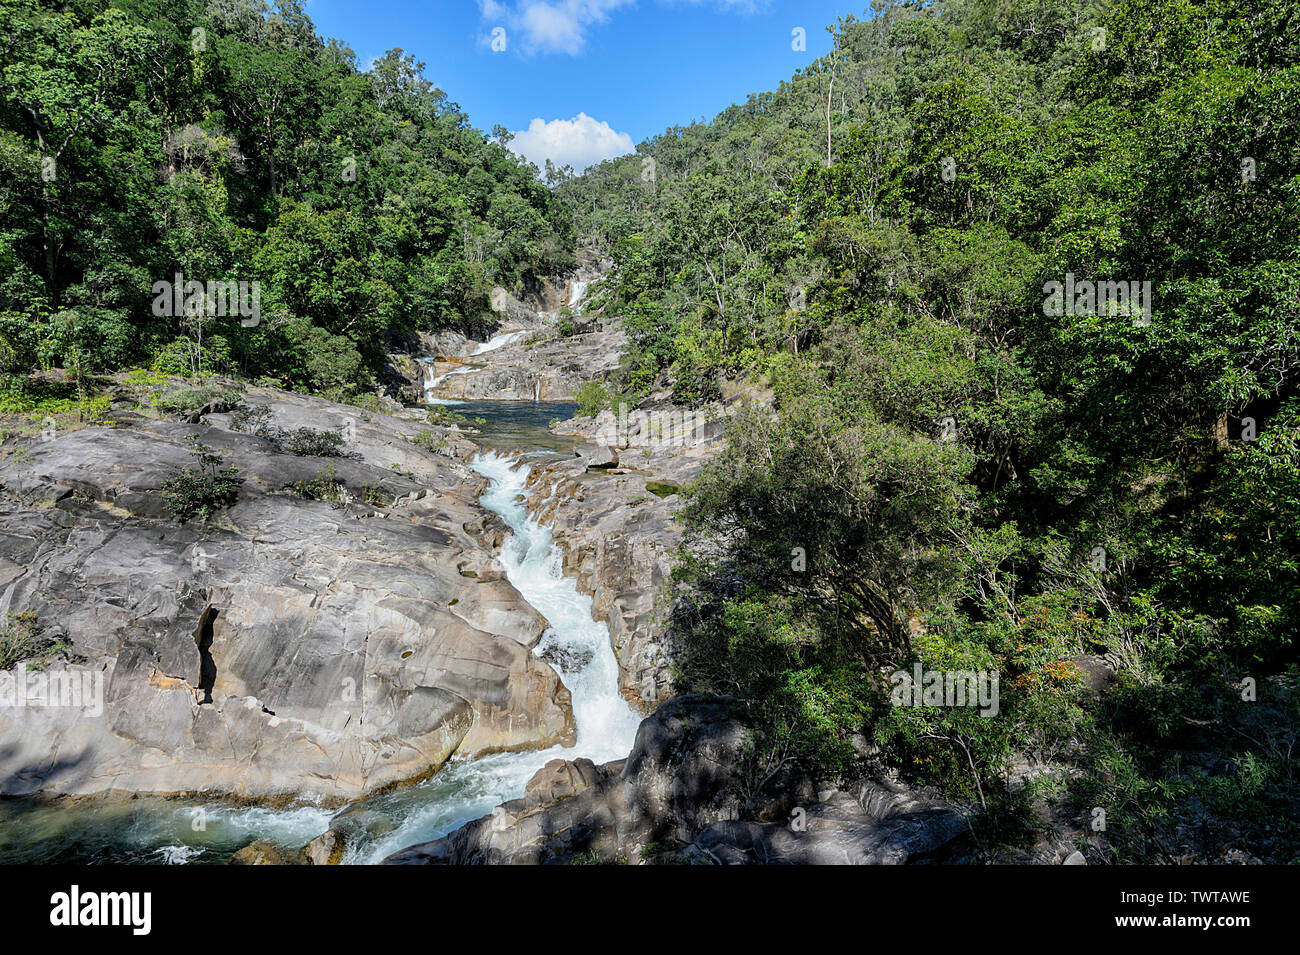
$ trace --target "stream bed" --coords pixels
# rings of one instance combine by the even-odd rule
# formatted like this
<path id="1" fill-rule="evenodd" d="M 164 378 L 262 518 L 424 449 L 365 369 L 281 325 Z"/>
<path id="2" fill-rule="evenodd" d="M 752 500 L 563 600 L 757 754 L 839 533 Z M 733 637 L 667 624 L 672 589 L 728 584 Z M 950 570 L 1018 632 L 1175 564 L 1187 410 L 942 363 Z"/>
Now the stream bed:
<path id="1" fill-rule="evenodd" d="M 470 464 L 492 482 L 481 503 L 504 518 L 512 532 L 499 555 L 509 580 L 552 625 L 533 652 L 553 660 L 571 694 L 578 739 L 573 747 L 455 759 L 423 782 L 331 811 L 311 804 L 274 809 L 149 796 L 50 802 L 22 799 L 0 801 L 0 863 L 221 863 L 254 839 L 264 839 L 288 849 L 300 847 L 333 825 L 348 833 L 345 863 L 378 863 L 390 853 L 440 836 L 522 794 L 527 780 L 550 759 L 587 757 L 599 764 L 628 755 L 640 720 L 618 691 L 618 672 L 606 624 L 592 619 L 592 597 L 578 593 L 575 581 L 562 575 L 561 555 L 548 529 L 530 518 L 521 499 L 530 466 L 517 455 L 491 450 L 492 446 L 549 450 L 537 437 L 553 417 L 570 417 L 573 405 L 557 408 L 538 406 L 565 403 L 483 402 L 494 418 L 478 437 L 485 448 Z"/>

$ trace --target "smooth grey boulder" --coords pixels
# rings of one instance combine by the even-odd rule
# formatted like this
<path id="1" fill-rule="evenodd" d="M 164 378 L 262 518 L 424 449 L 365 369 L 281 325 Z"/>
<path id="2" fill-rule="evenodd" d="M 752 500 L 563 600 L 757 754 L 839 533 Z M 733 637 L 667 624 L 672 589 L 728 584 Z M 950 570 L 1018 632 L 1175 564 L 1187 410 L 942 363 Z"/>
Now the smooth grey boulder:
<path id="1" fill-rule="evenodd" d="M 62 431 L 0 461 L 0 614 L 33 611 L 44 630 L 71 646 L 50 668 L 100 681 L 100 706 L 0 706 L 0 788 L 1 794 L 198 793 L 264 800 L 303 798 L 334 805 L 428 775 L 453 755 L 573 744 L 575 733 L 569 693 L 553 668 L 530 652 L 547 625 L 502 575 L 490 573 L 500 539 L 496 519 L 477 504 L 486 482 L 456 458 L 430 453 L 410 440 L 424 429 L 407 421 L 301 396 L 254 389 L 246 401 L 270 406 L 276 427 L 341 428 L 348 457 L 320 458 L 281 454 L 264 438 L 230 430 L 230 416 L 213 414 L 200 425 L 156 420 L 121 412 L 108 425 Z M 238 500 L 205 523 L 178 524 L 165 513 L 161 488 L 166 479 L 193 462 L 184 439 L 191 434 L 220 451 L 243 479 Z M 296 483 L 323 480 L 337 488 L 341 501 L 308 500 L 286 489 Z"/>
<path id="2" fill-rule="evenodd" d="M 618 467 L 619 461 L 618 454 L 615 449 L 606 446 L 584 445 L 576 449 L 576 453 L 582 458 L 587 467 L 592 468 L 606 469 Z"/>
<path id="3" fill-rule="evenodd" d="M 802 816 L 798 828 L 788 823 L 725 821 L 713 824 L 697 836 L 691 847 L 718 864 L 847 865 L 891 865 L 915 863 L 945 847 L 968 831 L 963 815 L 951 809 L 926 810 L 880 819 L 815 804 Z"/>

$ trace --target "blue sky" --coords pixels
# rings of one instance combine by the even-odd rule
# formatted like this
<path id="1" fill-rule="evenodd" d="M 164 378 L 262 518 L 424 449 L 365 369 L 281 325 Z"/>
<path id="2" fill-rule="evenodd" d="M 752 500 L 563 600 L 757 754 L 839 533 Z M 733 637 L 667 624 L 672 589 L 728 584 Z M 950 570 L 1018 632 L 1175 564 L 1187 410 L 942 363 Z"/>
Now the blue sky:
<path id="1" fill-rule="evenodd" d="M 769 90 L 831 48 L 825 27 L 847 13 L 865 17 L 865 0 L 431 0 L 310 0 L 306 7 L 320 34 L 347 42 L 363 65 L 396 46 L 426 62 L 426 75 L 466 111 L 475 126 L 489 131 L 496 122 L 521 133 L 513 147 L 540 165 L 545 156 L 579 167 L 621 152 L 672 125 L 709 117 L 752 92 Z M 806 50 L 794 50 L 794 29 L 804 29 Z"/>

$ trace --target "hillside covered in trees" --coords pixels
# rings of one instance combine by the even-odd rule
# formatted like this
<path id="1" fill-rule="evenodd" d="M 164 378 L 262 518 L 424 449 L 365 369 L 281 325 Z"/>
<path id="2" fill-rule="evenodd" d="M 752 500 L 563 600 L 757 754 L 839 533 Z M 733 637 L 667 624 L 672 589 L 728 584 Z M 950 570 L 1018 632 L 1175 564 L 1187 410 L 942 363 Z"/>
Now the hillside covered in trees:
<path id="1" fill-rule="evenodd" d="M 1189 843 L 1207 860 L 1240 846 L 1277 861 L 1296 858 L 1297 627 L 1300 592 L 1300 12 L 1286 0 L 1116 0 L 1113 4 L 952 1 L 877 3 L 871 16 L 838 23 L 832 55 L 706 123 L 673 129 L 559 187 L 583 231 L 606 245 L 618 267 L 601 292 L 606 309 L 626 314 L 634 340 L 614 389 L 588 398 L 589 408 L 669 389 L 677 402 L 700 405 L 742 380 L 771 386 L 778 415 L 754 410 L 694 491 L 688 512 L 696 540 L 722 543 L 683 563 L 681 585 L 691 589 L 679 662 L 684 688 L 748 698 L 768 728 L 755 757 L 768 774 L 795 760 L 841 771 L 860 755 L 860 728 L 905 772 L 986 806 L 987 839 L 1023 839 L 1033 798 L 1058 796 L 1113 859 L 1167 860 Z M 889 706 L 888 673 L 918 661 L 933 669 L 1001 672 L 1001 713 Z M 1009 770 L 1039 763 L 1062 769 L 1013 794 Z"/>
<path id="2" fill-rule="evenodd" d="M 480 325 L 495 283 L 517 291 L 573 264 L 571 221 L 531 168 L 469 125 L 466 116 L 421 74 L 422 65 L 395 49 L 363 72 L 346 46 L 319 38 L 300 1 L 224 0 L 2 0 L 0 21 L 0 348 L 10 406 L 22 407 L 23 375 L 34 369 L 67 368 L 86 374 L 140 363 L 170 373 L 223 372 L 344 397 L 368 385 L 389 341 L 409 331 Z M 185 282 L 258 282 L 258 320 L 196 308 L 157 315 L 155 282 L 174 282 L 179 273 Z"/>

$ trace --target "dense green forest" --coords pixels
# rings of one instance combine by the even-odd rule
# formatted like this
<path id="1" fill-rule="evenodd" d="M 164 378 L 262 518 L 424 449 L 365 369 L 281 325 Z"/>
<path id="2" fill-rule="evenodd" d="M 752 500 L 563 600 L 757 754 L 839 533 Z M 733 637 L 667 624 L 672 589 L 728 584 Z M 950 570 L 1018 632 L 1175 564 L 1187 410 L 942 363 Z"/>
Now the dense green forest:
<path id="1" fill-rule="evenodd" d="M 100 0 L 0 0 L 0 359 L 10 406 L 20 408 L 30 370 L 70 369 L 82 375 L 137 364 L 172 373 L 224 372 L 343 397 L 368 387 L 390 341 L 414 330 L 479 326 L 487 317 L 489 291 L 498 284 L 516 291 L 573 264 L 572 220 L 530 167 L 468 124 L 467 117 L 422 75 L 422 65 L 396 49 L 361 72 L 350 48 L 318 37 L 298 0 Z M 174 282 L 178 272 L 186 282 L 258 282 L 258 320 L 196 308 L 155 315 L 155 282 Z"/>
<path id="2" fill-rule="evenodd" d="M 1300 612 L 1300 8 L 1287 0 L 1116 0 L 1108 4 L 953 0 L 885 3 L 834 28 L 834 51 L 777 88 L 693 126 L 674 129 L 560 187 L 580 226 L 609 249 L 618 267 L 600 293 L 606 309 L 627 315 L 634 339 L 610 402 L 670 386 L 677 401 L 700 405 L 742 380 L 771 387 L 779 417 L 755 408 L 696 487 L 687 513 L 697 546 L 681 566 L 683 688 L 748 698 L 767 726 L 755 757 L 759 779 L 794 761 L 840 772 L 859 756 L 853 736 L 862 726 L 897 767 L 984 806 L 983 838 L 1014 843 L 1030 828 L 1030 801 L 1051 794 L 1117 859 L 1168 860 L 1171 846 L 1194 844 L 1205 860 L 1237 845 L 1278 861 L 1297 859 L 1295 746 L 1300 734 L 1294 639 Z M 965 709 L 890 707 L 886 674 L 920 660 L 929 668 L 1001 672 L 1000 718 Z M 1008 769 L 1027 760 L 1063 768 L 1013 795 Z M 1100 295 L 1090 282 L 1123 282 L 1128 298 Z"/>

